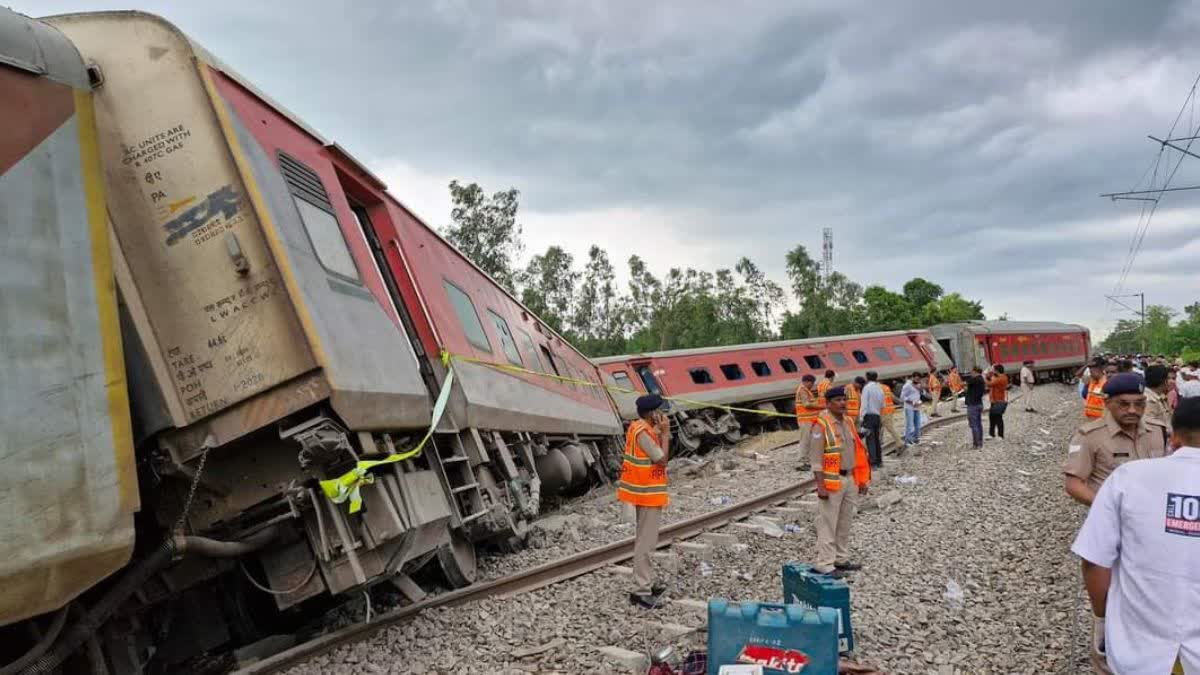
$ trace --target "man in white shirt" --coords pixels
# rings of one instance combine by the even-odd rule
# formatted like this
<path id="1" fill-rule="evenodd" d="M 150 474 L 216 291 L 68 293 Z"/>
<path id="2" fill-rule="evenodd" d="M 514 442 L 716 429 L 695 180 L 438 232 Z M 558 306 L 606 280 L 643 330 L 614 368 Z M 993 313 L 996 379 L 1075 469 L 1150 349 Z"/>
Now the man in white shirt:
<path id="1" fill-rule="evenodd" d="M 1103 484 L 1071 549 L 1082 558 L 1084 582 L 1096 617 L 1104 623 L 1104 638 L 1099 651 L 1106 653 L 1109 668 L 1120 675 L 1156 675 L 1170 672 L 1178 657 L 1186 673 L 1200 673 L 1200 577 L 1195 562 L 1200 559 L 1200 399 L 1182 399 L 1173 416 L 1172 454 L 1166 457 L 1132 461 L 1119 466 Z"/>
<path id="2" fill-rule="evenodd" d="M 901 398 L 903 403 L 905 416 L 905 442 L 911 445 L 920 442 L 920 418 L 921 396 L 919 384 L 921 373 L 913 373 L 905 383 L 901 392 Z"/>
<path id="3" fill-rule="evenodd" d="M 1029 360 L 1024 361 L 1020 372 L 1019 379 L 1025 406 L 1024 410 L 1027 412 L 1036 412 L 1033 399 L 1034 393 L 1034 387 L 1036 383 L 1036 377 L 1032 368 L 1035 361 Z"/>

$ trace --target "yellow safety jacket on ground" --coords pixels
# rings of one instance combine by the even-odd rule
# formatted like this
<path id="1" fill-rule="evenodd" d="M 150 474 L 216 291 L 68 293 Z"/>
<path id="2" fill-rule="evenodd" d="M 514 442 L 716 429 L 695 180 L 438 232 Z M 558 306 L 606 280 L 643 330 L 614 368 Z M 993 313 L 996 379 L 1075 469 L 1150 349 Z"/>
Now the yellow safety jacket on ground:
<path id="1" fill-rule="evenodd" d="M 638 419 L 630 424 L 627 433 L 621 476 L 617 484 L 617 499 L 638 506 L 663 507 L 668 504 L 666 465 L 655 464 L 641 448 L 638 442 L 638 436 L 642 433 L 648 434 L 653 441 L 661 446 L 660 440 L 653 426 L 644 420 Z"/>
<path id="2" fill-rule="evenodd" d="M 825 440 L 822 469 L 824 485 L 828 491 L 840 491 L 842 486 L 841 481 L 841 455 L 844 442 L 839 424 L 828 410 L 819 414 L 815 425 L 822 429 Z M 855 484 L 860 487 L 868 484 L 870 480 L 870 468 L 865 445 L 858 433 L 854 421 L 848 423 L 855 449 L 855 464 L 851 471 Z"/>
<path id="3" fill-rule="evenodd" d="M 880 384 L 884 394 L 884 403 L 881 410 L 881 416 L 887 416 L 895 413 L 897 409 L 891 386 Z"/>
<path id="4" fill-rule="evenodd" d="M 848 383 L 844 388 L 847 399 L 847 409 L 846 413 L 853 420 L 857 420 L 861 409 L 861 399 L 859 391 L 857 387 L 854 383 Z"/>
<path id="5" fill-rule="evenodd" d="M 1104 411 L 1105 396 L 1103 393 L 1103 387 L 1106 382 L 1106 376 L 1098 381 L 1091 381 L 1088 385 L 1087 395 L 1084 405 L 1083 413 L 1086 418 L 1093 419 L 1098 419 L 1103 417 Z"/>
<path id="6" fill-rule="evenodd" d="M 795 404 L 795 413 L 797 418 L 797 422 L 801 429 L 806 428 L 806 425 L 811 425 L 816 419 L 821 410 L 815 403 L 814 394 L 803 383 L 796 389 Z"/>
<path id="7" fill-rule="evenodd" d="M 964 387 L 962 379 L 960 375 L 957 371 L 951 371 L 949 375 L 949 387 L 954 394 L 958 394 L 961 393 Z"/>

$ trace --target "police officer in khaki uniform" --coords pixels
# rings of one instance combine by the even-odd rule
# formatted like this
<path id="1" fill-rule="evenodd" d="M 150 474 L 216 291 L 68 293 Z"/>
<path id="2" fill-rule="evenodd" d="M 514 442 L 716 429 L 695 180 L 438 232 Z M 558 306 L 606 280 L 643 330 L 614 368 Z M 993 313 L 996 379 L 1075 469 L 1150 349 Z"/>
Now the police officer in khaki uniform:
<path id="1" fill-rule="evenodd" d="M 1166 456 L 1165 427 L 1162 422 L 1145 415 L 1147 403 L 1142 376 L 1132 373 L 1121 373 L 1110 376 L 1103 386 L 1105 412 L 1101 418 L 1084 421 L 1070 441 L 1067 457 L 1064 463 L 1065 490 L 1072 498 L 1090 507 L 1101 485 L 1117 466 L 1133 460 Z M 1103 618 L 1093 616 L 1093 634 L 1091 660 L 1095 673 L 1112 675 L 1106 663 L 1103 648 L 1104 627 Z"/>
<path id="2" fill-rule="evenodd" d="M 842 577 L 845 573 L 861 569 L 860 565 L 850 561 L 850 527 L 857 508 L 858 496 L 867 494 L 871 472 L 866 448 L 857 430 L 857 421 L 846 413 L 847 401 L 844 387 L 830 387 L 825 393 L 827 408 L 818 415 L 805 438 L 806 447 L 815 476 L 818 499 L 816 523 L 817 543 L 814 571 L 836 577 Z"/>

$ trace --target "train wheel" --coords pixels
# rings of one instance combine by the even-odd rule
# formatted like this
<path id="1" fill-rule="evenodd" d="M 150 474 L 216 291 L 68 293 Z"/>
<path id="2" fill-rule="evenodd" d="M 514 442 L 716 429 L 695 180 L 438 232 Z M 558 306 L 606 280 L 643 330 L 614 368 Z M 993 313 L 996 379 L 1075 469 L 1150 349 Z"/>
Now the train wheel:
<path id="1" fill-rule="evenodd" d="M 475 545 L 463 535 L 457 532 L 452 532 L 450 543 L 441 547 L 437 551 L 437 558 L 439 565 L 452 588 L 462 588 L 474 583 L 477 575 L 477 562 Z"/>
<path id="2" fill-rule="evenodd" d="M 701 436 L 690 434 L 686 424 L 679 426 L 678 430 L 674 437 L 676 441 L 684 452 L 681 454 L 690 454 L 695 452 L 701 447 Z"/>
<path id="3" fill-rule="evenodd" d="M 741 428 L 734 428 L 722 434 L 722 438 L 729 443 L 736 443 L 741 441 L 744 437 Z"/>

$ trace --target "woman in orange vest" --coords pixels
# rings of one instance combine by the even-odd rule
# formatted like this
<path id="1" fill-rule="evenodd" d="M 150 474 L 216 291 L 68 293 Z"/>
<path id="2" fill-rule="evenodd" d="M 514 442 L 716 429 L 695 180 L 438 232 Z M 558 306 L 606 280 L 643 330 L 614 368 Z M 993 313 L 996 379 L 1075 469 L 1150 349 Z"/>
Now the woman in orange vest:
<path id="1" fill-rule="evenodd" d="M 931 400 L 931 410 L 930 417 L 939 417 L 938 406 L 940 402 L 942 388 L 942 384 L 941 380 L 938 376 L 936 369 L 930 369 L 927 384 L 929 393 Z"/>
<path id="2" fill-rule="evenodd" d="M 851 420 L 846 410 L 847 397 L 843 387 L 832 387 L 827 392 L 828 409 L 820 413 L 807 439 L 808 451 L 816 479 L 818 499 L 816 560 L 814 566 L 815 571 L 837 577 L 862 567 L 849 560 L 850 528 L 858 497 L 867 493 L 871 474 L 866 448 L 858 433 L 856 421 Z"/>
<path id="3" fill-rule="evenodd" d="M 956 367 L 952 366 L 949 372 L 948 379 L 948 385 L 953 397 L 952 400 L 952 408 L 951 412 L 953 413 L 958 411 L 957 405 L 958 399 L 965 387 L 961 376 Z"/>
<path id="4" fill-rule="evenodd" d="M 660 606 L 660 596 L 666 586 L 654 584 L 650 555 L 656 549 L 662 510 L 669 502 L 666 468 L 670 438 L 670 422 L 663 410 L 664 400 L 656 394 L 638 397 L 636 404 L 638 418 L 631 423 L 627 431 L 621 476 L 618 482 L 616 495 L 619 500 L 634 506 L 636 513 L 636 528 L 633 561 L 633 575 L 635 586 L 629 597 L 632 604 L 651 609 Z"/>

